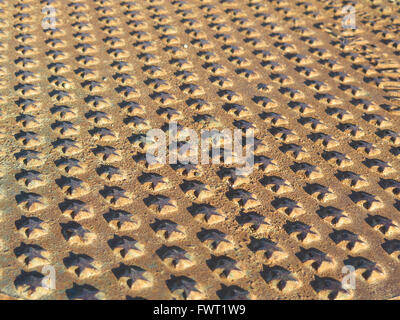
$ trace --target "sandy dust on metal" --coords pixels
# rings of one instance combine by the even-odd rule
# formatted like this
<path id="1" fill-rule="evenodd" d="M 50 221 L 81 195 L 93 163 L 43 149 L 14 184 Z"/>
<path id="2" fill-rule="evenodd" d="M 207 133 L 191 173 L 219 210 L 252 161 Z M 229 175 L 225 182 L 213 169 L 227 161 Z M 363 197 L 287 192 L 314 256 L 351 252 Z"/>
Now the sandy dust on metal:
<path id="1" fill-rule="evenodd" d="M 400 9 L 398 1 L 182 0 L 86 0 L 72 1 L 50 0 L 0 0 L 0 298 L 38 299 L 391 299 L 400 295 L 400 40 Z M 236 172 L 234 164 L 153 163 L 145 157 L 154 142 L 145 135 L 149 129 L 159 128 L 167 133 L 170 121 L 191 129 L 255 129 L 254 169 L 249 175 Z M 356 286 L 343 288 L 342 281 L 353 269 Z M 355 29 L 345 27 L 344 22 L 355 23 Z M 185 150 L 182 140 L 177 150 Z"/>

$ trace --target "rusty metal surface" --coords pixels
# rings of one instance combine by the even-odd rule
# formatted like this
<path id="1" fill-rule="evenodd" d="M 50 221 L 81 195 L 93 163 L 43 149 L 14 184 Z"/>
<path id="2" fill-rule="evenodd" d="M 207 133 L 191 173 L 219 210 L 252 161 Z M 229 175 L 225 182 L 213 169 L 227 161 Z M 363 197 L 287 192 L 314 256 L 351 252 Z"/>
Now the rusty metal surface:
<path id="1" fill-rule="evenodd" d="M 335 299 L 389 299 L 400 295 L 400 176 L 400 119 L 399 4 L 394 1 L 346 1 L 149 0 L 125 1 L 114 0 L 40 1 L 0 0 L 0 293 L 10 297 L 34 299 L 124 299 L 129 298 L 162 299 Z M 181 167 L 169 164 L 149 165 L 143 156 L 150 141 L 137 139 L 151 128 L 164 128 L 171 119 L 188 128 L 256 128 L 255 165 L 250 176 L 236 176 L 225 164 Z M 344 290 L 341 285 L 344 265 L 356 268 L 356 288 Z M 345 29 L 342 25 L 344 5 L 355 5 L 356 29 Z M 46 266 L 55 267 L 55 290 L 45 286 Z M 46 27 L 54 16 L 55 28 Z"/>

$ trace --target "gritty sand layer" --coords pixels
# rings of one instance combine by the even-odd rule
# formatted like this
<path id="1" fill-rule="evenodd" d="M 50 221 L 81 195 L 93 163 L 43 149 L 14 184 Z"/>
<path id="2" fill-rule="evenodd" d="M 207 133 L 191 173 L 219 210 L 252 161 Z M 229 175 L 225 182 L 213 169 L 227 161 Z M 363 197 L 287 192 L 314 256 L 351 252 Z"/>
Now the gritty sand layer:
<path id="1" fill-rule="evenodd" d="M 400 295 L 400 176 L 400 82 L 399 5 L 394 1 L 356 1 L 354 30 L 342 26 L 344 1 L 138 0 L 134 2 L 114 0 L 38 1 L 0 1 L 0 285 L 1 299 L 12 297 L 35 299 L 121 299 L 142 297 L 148 299 L 352 299 L 389 299 Z M 148 164 L 145 155 L 153 143 L 144 137 L 150 128 L 163 128 L 171 121 L 192 129 L 254 129 L 256 140 L 254 170 L 248 175 L 238 175 L 231 164 L 200 165 Z M 346 290 L 341 287 L 344 266 L 354 266 L 357 288 Z M 45 24 L 55 18 L 55 28 Z M 56 288 L 51 289 L 53 269 Z M 177 149 L 185 154 L 183 142 Z"/>

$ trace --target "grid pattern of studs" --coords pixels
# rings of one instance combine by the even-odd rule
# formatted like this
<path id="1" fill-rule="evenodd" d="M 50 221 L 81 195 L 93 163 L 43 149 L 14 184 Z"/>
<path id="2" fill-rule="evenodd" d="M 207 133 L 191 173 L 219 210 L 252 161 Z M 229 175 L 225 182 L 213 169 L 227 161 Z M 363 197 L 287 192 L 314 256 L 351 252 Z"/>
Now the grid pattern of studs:
<path id="1" fill-rule="evenodd" d="M 399 5 L 393 1 L 189 0 L 68 0 L 0 0 L 0 293 L 15 297 L 53 299 L 219 299 L 389 298 L 399 295 L 400 253 L 400 131 Z M 167 131 L 170 120 L 194 129 L 255 129 L 255 165 L 252 174 L 239 175 L 232 165 L 157 164 L 146 162 L 146 151 L 155 142 L 145 137 L 148 129 L 157 128 Z M 346 264 L 356 268 L 356 290 L 342 289 L 342 269 Z M 344 5 L 355 6 L 356 30 L 342 28 Z M 46 289 L 44 265 L 56 268 L 56 289 Z M 183 140 L 176 148 L 184 150 Z"/>

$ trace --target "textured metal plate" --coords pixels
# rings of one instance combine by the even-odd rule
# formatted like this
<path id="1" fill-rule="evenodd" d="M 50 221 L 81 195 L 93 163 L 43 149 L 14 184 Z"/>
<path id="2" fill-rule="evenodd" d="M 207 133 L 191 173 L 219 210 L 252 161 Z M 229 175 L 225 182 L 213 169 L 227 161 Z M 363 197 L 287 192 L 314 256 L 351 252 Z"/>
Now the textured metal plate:
<path id="1" fill-rule="evenodd" d="M 400 82 L 399 1 L 181 0 L 117 0 L 43 1 L 0 0 L 0 292 L 9 297 L 36 299 L 123 299 L 130 298 L 163 299 L 269 299 L 372 298 L 389 299 L 400 295 Z M 235 175 L 234 165 L 200 165 L 148 164 L 144 155 L 151 142 L 143 138 L 150 128 L 163 128 L 170 120 L 198 131 L 203 128 L 256 129 L 255 166 L 251 175 Z M 353 266 L 356 273 L 355 289 L 342 288 L 343 266 Z M 354 7 L 356 29 L 345 28 L 343 6 Z M 48 288 L 49 274 L 54 269 L 55 288 Z"/>

